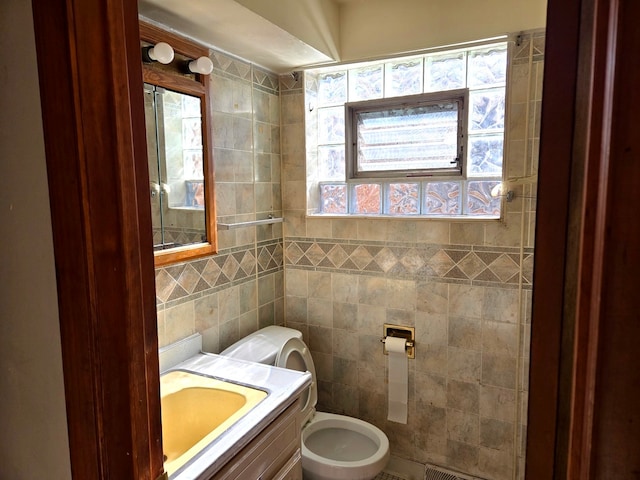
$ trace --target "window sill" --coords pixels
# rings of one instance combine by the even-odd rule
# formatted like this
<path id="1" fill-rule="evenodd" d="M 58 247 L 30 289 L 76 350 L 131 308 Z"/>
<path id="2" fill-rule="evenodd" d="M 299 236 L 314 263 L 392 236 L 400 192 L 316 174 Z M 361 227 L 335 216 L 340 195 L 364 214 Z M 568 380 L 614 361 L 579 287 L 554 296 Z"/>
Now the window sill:
<path id="1" fill-rule="evenodd" d="M 499 216 L 480 216 L 458 215 L 453 215 L 449 216 L 443 215 L 398 215 L 378 214 L 374 215 L 370 214 L 331 214 L 314 213 L 305 215 L 307 218 L 320 219 L 352 219 L 357 220 L 361 219 L 378 220 L 401 220 L 436 221 L 459 222 L 476 222 L 480 221 L 489 222 L 499 222 L 502 218 Z"/>

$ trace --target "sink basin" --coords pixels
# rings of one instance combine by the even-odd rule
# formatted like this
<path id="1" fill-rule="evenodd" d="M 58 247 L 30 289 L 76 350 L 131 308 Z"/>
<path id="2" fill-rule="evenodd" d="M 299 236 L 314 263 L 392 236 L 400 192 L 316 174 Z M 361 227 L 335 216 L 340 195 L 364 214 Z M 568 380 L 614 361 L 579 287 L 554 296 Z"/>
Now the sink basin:
<path id="1" fill-rule="evenodd" d="M 185 464 L 191 458 L 210 443 L 268 395 L 264 391 L 185 371 L 171 371 L 161 376 L 160 382 L 162 428 L 165 471 L 170 475 Z"/>

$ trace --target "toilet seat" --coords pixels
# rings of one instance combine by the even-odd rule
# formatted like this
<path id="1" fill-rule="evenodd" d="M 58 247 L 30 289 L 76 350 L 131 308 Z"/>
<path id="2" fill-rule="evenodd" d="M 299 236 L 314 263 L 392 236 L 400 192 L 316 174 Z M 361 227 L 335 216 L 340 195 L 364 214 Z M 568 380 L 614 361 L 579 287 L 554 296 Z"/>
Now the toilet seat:
<path id="1" fill-rule="evenodd" d="M 300 371 L 308 371 L 311 375 L 312 379 L 311 384 L 301 398 L 303 405 L 301 409 L 301 423 L 303 427 L 314 415 L 317 402 L 317 384 L 315 368 L 309 349 L 301 339 L 296 337 L 292 337 L 285 342 L 276 357 L 275 365 L 279 367 Z"/>

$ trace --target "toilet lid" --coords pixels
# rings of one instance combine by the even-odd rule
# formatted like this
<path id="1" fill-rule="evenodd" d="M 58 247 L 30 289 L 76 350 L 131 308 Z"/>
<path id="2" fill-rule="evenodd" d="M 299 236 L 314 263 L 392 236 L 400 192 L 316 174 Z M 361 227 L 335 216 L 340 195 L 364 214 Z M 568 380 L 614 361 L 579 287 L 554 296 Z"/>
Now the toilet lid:
<path id="1" fill-rule="evenodd" d="M 317 403 L 317 391 L 316 374 L 313 361 L 309 350 L 305 343 L 299 338 L 291 338 L 285 342 L 276 358 L 275 366 L 300 371 L 308 371 L 311 375 L 312 379 L 311 384 L 301 398 L 303 406 L 301 411 L 302 421 L 302 425 L 306 424 L 311 418 L 315 412 L 315 407 Z"/>

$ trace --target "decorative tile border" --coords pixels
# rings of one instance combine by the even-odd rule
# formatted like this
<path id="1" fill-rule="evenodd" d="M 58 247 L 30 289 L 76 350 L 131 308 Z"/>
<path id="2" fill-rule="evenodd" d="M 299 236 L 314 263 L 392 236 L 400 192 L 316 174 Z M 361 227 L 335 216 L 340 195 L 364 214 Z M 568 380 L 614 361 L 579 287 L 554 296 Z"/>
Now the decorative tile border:
<path id="1" fill-rule="evenodd" d="M 185 300 L 194 295 L 205 294 L 240 283 L 277 272 L 283 270 L 283 250 L 282 239 L 276 239 L 261 242 L 254 246 L 239 247 L 227 250 L 213 256 L 184 263 L 159 268 L 155 270 L 156 288 L 156 304 L 160 305 L 178 300 Z"/>
<path id="2" fill-rule="evenodd" d="M 532 288 L 533 251 L 526 249 L 520 264 L 520 249 L 507 247 L 478 247 L 469 245 L 385 244 L 380 242 L 360 243 L 349 241 L 294 238 L 286 240 L 285 257 L 285 265 L 299 268 L 376 275 L 381 275 L 390 278 L 422 280 L 426 278 L 453 283 L 462 283 L 484 285 L 518 286 L 522 275 L 523 288 Z"/>

